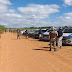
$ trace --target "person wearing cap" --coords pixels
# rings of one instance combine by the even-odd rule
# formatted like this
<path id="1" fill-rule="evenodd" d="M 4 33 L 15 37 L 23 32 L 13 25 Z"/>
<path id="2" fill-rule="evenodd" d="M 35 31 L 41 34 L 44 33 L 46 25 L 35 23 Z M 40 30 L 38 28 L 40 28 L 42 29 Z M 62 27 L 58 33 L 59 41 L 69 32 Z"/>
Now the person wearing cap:
<path id="1" fill-rule="evenodd" d="M 49 32 L 50 40 L 50 50 L 48 51 L 51 51 L 52 43 L 54 47 L 54 51 L 56 51 L 56 39 L 58 34 L 57 33 L 57 32 L 54 27 L 51 27 L 51 31 Z"/>
<path id="2" fill-rule="evenodd" d="M 17 40 L 19 38 L 20 40 L 20 33 L 21 33 L 20 29 L 17 29 Z"/>
<path id="3" fill-rule="evenodd" d="M 63 36 L 62 38 L 63 32 L 62 31 L 62 27 L 59 27 L 57 40 L 57 45 L 60 50 L 61 48 L 62 44 L 62 40 Z"/>

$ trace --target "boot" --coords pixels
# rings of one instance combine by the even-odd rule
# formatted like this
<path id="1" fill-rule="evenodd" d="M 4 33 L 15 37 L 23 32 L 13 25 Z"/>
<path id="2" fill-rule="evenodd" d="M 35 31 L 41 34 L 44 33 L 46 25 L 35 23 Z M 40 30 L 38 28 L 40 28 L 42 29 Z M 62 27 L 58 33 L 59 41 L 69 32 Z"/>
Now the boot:
<path id="1" fill-rule="evenodd" d="M 61 50 L 61 45 L 60 48 Z"/>
<path id="2" fill-rule="evenodd" d="M 50 50 L 48 51 L 51 51 L 51 47 Z"/>

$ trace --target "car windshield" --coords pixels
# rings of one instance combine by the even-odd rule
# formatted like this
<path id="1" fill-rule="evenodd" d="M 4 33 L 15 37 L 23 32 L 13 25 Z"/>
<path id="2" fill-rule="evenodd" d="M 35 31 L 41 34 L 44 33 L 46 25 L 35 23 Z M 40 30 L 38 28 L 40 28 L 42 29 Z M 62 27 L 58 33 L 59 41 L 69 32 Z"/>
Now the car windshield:
<path id="1" fill-rule="evenodd" d="M 72 33 L 72 29 L 66 29 L 65 28 L 64 33 Z"/>
<path id="2" fill-rule="evenodd" d="M 46 32 L 48 30 L 42 30 L 42 33 Z"/>
<path id="3" fill-rule="evenodd" d="M 34 30 L 28 30 L 28 32 L 34 32 Z"/>
<path id="4" fill-rule="evenodd" d="M 48 30 L 45 32 L 50 32 L 52 30 Z"/>
<path id="5" fill-rule="evenodd" d="M 40 30 L 35 30 L 35 33 L 38 33 L 39 31 Z"/>

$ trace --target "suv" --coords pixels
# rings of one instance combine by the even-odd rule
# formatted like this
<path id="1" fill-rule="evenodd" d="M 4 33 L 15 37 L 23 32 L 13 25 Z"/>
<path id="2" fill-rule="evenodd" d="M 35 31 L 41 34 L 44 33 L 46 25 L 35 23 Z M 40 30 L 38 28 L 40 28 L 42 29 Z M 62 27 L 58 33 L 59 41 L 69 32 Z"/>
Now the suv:
<path id="1" fill-rule="evenodd" d="M 42 34 L 48 30 L 46 29 L 41 29 L 41 34 L 40 35 L 39 33 L 39 29 L 35 30 L 34 34 L 34 38 L 39 38 L 40 40 L 41 36 L 41 35 Z"/>
<path id="2" fill-rule="evenodd" d="M 39 36 L 39 40 L 50 40 L 49 33 L 50 30 L 47 30 L 47 31 L 43 33 Z"/>
<path id="3" fill-rule="evenodd" d="M 66 28 L 65 30 L 64 28 L 63 35 L 63 39 L 62 40 L 63 44 L 68 45 L 66 44 L 71 45 L 72 45 L 72 28 Z"/>
<path id="4" fill-rule="evenodd" d="M 36 40 L 36 38 L 39 38 L 39 29 L 35 29 L 34 34 L 33 32 L 33 36 Z"/>
<path id="5" fill-rule="evenodd" d="M 41 34 L 39 34 L 39 40 L 41 41 L 44 33 L 49 29 L 42 29 L 41 32 Z"/>
<path id="6" fill-rule="evenodd" d="M 29 30 L 28 31 L 28 35 L 29 37 L 33 37 L 33 34 L 35 30 L 33 29 Z"/>

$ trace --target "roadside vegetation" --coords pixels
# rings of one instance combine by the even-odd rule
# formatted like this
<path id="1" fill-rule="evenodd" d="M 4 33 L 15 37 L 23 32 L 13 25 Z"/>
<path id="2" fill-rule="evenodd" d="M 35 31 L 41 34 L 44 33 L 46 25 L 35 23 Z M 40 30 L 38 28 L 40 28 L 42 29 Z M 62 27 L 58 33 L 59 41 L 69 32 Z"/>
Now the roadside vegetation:
<path id="1" fill-rule="evenodd" d="M 1 34 L 6 30 L 8 29 L 4 26 L 0 25 L 0 34 Z"/>

